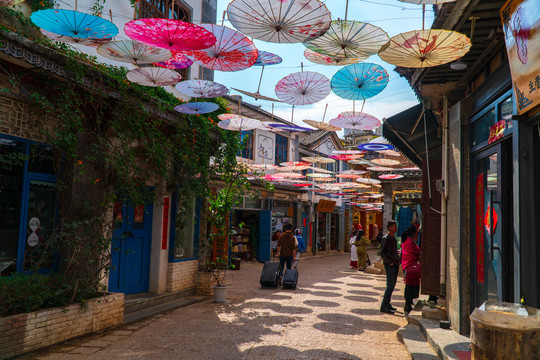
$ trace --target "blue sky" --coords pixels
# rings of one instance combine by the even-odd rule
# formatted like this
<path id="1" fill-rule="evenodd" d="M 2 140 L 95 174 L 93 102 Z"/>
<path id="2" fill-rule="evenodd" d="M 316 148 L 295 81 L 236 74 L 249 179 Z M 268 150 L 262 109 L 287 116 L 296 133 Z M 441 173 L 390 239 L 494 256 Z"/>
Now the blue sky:
<path id="1" fill-rule="evenodd" d="M 406 31 L 422 29 L 422 6 L 405 3 L 395 0 L 349 0 L 348 14 L 347 19 L 367 22 L 380 27 L 387 32 L 390 37 Z M 291 73 L 301 71 L 301 62 L 305 71 L 315 71 L 323 74 L 330 79 L 343 66 L 328 66 L 311 63 L 303 55 L 306 46 L 300 44 L 276 44 L 254 40 L 255 44 L 259 50 L 268 51 L 279 55 L 284 59 L 281 64 L 265 67 L 260 93 L 275 98 L 274 87 L 280 79 Z M 389 74 L 389 84 L 381 93 L 366 101 L 364 111 L 382 119 L 393 115 L 414 105 L 418 102 L 407 82 L 394 71 L 395 66 L 384 62 L 376 54 L 364 61 L 378 64 L 384 67 Z M 327 98 L 315 104 L 304 106 L 296 106 L 294 112 L 294 122 L 301 126 L 303 119 L 322 120 L 325 107 L 328 102 L 328 108 L 325 119 L 326 123 L 341 112 L 353 110 L 353 103 L 349 100 L 342 99 L 331 93 Z M 238 72 L 215 72 L 215 80 L 227 86 L 253 92 L 257 90 L 261 71 L 261 67 L 254 67 Z M 345 18 L 346 0 L 328 0 L 323 1 L 332 14 L 332 19 Z M 284 103 L 275 103 L 274 113 L 279 116 L 291 121 L 292 106 Z M 272 103 L 243 96 L 244 101 L 254 104 L 261 105 L 264 110 L 272 111 Z M 222 16 L 230 0 L 218 0 L 218 16 L 217 23 L 221 24 Z M 425 27 L 429 28 L 433 20 L 433 12 L 431 6 L 426 6 L 426 16 Z M 361 102 L 356 102 L 356 111 L 360 111 Z M 233 27 L 226 19 L 223 25 Z M 231 90 L 232 95 L 240 93 Z"/>

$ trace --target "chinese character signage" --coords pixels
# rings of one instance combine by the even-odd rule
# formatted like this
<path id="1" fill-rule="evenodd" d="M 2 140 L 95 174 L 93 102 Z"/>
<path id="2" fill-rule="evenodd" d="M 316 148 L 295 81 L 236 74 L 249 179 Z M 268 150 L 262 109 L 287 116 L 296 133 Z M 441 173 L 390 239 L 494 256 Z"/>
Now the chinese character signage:
<path id="1" fill-rule="evenodd" d="M 508 0 L 500 10 L 509 62 L 514 91 L 516 96 L 518 114 L 522 114 L 532 109 L 540 103 L 540 31 L 540 0 Z"/>
<path id="2" fill-rule="evenodd" d="M 333 211 L 336 205 L 336 202 L 334 201 L 324 200 L 320 200 L 317 206 L 316 211 L 318 212 L 329 213 Z"/>
<path id="3" fill-rule="evenodd" d="M 502 138 L 503 137 L 506 125 L 506 121 L 505 120 L 501 120 L 490 127 L 490 132 L 488 140 L 488 144 L 490 144 Z"/>

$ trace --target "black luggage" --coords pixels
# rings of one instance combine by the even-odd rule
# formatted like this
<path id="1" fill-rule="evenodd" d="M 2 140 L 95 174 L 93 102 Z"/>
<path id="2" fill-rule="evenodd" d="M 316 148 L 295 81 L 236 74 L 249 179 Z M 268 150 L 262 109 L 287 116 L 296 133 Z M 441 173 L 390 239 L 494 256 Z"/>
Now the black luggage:
<path id="1" fill-rule="evenodd" d="M 283 282 L 283 288 L 286 289 L 296 289 L 297 284 L 298 280 L 298 271 L 295 269 L 286 270 L 284 274 L 282 284 Z"/>
<path id="2" fill-rule="evenodd" d="M 260 283 L 262 288 L 267 287 L 272 287 L 277 288 L 279 285 L 280 276 L 279 273 L 279 262 L 266 261 L 263 267 L 260 279 Z"/>

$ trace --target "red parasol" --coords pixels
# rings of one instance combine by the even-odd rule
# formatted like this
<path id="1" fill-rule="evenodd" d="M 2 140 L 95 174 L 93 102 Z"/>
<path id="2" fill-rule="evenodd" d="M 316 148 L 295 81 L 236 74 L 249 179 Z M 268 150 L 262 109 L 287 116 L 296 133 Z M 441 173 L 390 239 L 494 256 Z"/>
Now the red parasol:
<path id="1" fill-rule="evenodd" d="M 217 39 L 214 45 L 208 48 L 189 51 L 184 52 L 184 54 L 200 65 L 213 70 L 225 71 L 229 72 L 243 70 L 254 65 L 258 57 L 258 52 L 254 44 L 244 35 L 232 29 L 223 26 L 212 24 L 201 24 L 200 26 L 214 35 Z"/>
<path id="2" fill-rule="evenodd" d="M 216 37 L 209 31 L 199 26 L 178 20 L 159 18 L 148 18 L 133 20 L 127 23 L 124 28 L 126 35 L 133 39 L 148 45 L 155 46 L 171 50 L 181 51 L 205 49 L 216 43 Z"/>

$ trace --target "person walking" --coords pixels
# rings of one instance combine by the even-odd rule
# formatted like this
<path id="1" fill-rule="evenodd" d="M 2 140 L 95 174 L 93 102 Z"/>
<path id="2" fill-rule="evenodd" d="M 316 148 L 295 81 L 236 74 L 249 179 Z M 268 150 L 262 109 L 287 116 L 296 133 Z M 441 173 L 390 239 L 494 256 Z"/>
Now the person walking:
<path id="1" fill-rule="evenodd" d="M 405 301 L 404 312 L 407 317 L 412 309 L 413 299 L 418 298 L 419 296 L 420 280 L 421 270 L 419 261 L 420 259 L 420 249 L 417 243 L 419 233 L 414 224 L 403 233 L 401 238 L 405 239 L 402 245 L 402 265 L 404 272 L 405 288 L 404 293 Z"/>
<path id="2" fill-rule="evenodd" d="M 296 237 L 297 243 L 297 250 L 294 258 L 293 265 L 294 269 L 297 269 L 298 264 L 301 254 L 306 252 L 306 247 L 305 242 L 301 234 L 301 230 L 297 228 L 294 232 L 294 236 Z"/>
<path id="3" fill-rule="evenodd" d="M 293 259 L 296 253 L 296 239 L 292 232 L 293 227 L 291 223 L 284 224 L 284 231 L 281 235 L 278 240 L 277 249 L 277 255 L 280 259 L 280 263 L 279 267 L 281 276 L 283 273 L 284 265 L 286 265 L 289 271 L 292 267 Z"/>
<path id="4" fill-rule="evenodd" d="M 353 269 L 358 269 L 358 256 L 357 249 L 355 245 L 355 241 L 357 236 L 358 230 L 353 230 L 353 231 L 349 241 L 350 245 L 351 245 L 350 266 Z"/>
<path id="5" fill-rule="evenodd" d="M 386 288 L 381 305 L 380 310 L 381 312 L 393 315 L 396 309 L 391 304 L 391 298 L 397 279 L 400 261 L 397 249 L 397 240 L 395 236 L 397 229 L 396 222 L 391 220 L 387 224 L 388 233 L 382 237 L 380 254 L 382 258 L 386 274 Z"/>
<path id="6" fill-rule="evenodd" d="M 355 245 L 357 249 L 358 265 L 359 272 L 360 271 L 365 271 L 366 269 L 366 263 L 367 251 L 366 246 L 370 244 L 370 242 L 364 235 L 364 230 L 360 229 L 362 230 L 358 230 L 358 232 L 356 236 Z"/>

